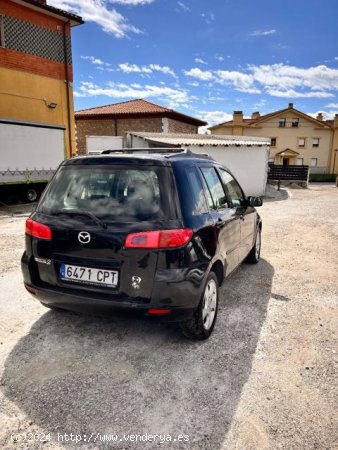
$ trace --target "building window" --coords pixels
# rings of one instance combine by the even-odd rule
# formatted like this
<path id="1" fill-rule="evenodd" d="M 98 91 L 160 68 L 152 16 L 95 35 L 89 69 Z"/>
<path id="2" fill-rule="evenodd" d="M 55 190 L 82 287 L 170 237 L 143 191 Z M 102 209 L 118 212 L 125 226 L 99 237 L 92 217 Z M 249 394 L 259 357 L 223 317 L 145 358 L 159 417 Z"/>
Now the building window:
<path id="1" fill-rule="evenodd" d="M 270 143 L 271 147 L 275 147 L 276 145 L 277 138 L 275 137 L 271 137 L 271 145 Z"/>
<path id="2" fill-rule="evenodd" d="M 319 138 L 313 138 L 312 143 L 312 147 L 319 147 Z"/>
<path id="3" fill-rule="evenodd" d="M 298 147 L 303 148 L 305 147 L 306 139 L 304 138 L 298 138 Z"/>
<path id="4" fill-rule="evenodd" d="M 292 127 L 298 127 L 299 123 L 299 119 L 297 118 L 293 118 L 292 121 Z"/>
<path id="5" fill-rule="evenodd" d="M 297 158 L 296 161 L 296 165 L 301 166 L 303 165 L 303 158 Z"/>
<path id="6" fill-rule="evenodd" d="M 317 160 L 319 159 L 315 158 L 311 158 L 310 165 L 312 167 L 317 167 Z"/>
<path id="7" fill-rule="evenodd" d="M 281 118 L 280 120 L 279 118 L 279 127 L 285 127 L 286 125 L 286 120 L 285 118 Z"/>
<path id="8" fill-rule="evenodd" d="M 3 15 L 0 15 L 0 47 L 5 47 L 4 28 L 4 24 Z"/>

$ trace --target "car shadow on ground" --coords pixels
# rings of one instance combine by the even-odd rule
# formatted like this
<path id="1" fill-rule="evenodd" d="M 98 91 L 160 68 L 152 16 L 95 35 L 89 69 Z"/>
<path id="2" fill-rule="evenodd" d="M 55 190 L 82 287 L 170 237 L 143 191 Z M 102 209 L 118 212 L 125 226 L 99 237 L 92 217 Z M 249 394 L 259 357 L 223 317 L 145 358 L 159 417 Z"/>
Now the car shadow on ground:
<path id="1" fill-rule="evenodd" d="M 1 387 L 6 396 L 27 414 L 27 418 L 57 439 L 57 433 L 78 433 L 83 435 L 91 433 L 138 434 L 170 434 L 173 439 L 179 434 L 189 435 L 189 443 L 167 442 L 167 448 L 220 449 L 234 417 L 243 387 L 248 380 L 261 329 L 266 317 L 274 272 L 273 268 L 265 259 L 255 266 L 244 265 L 227 280 L 221 291 L 222 296 L 217 325 L 211 338 L 204 342 L 192 342 L 182 337 L 176 325 L 123 318 L 101 318 L 54 311 L 47 312 L 32 327 L 29 333 L 19 341 L 7 359 Z M 108 443 L 97 440 L 93 448 L 157 448 L 159 443 Z M 75 444 L 58 442 L 66 448 L 74 448 Z"/>

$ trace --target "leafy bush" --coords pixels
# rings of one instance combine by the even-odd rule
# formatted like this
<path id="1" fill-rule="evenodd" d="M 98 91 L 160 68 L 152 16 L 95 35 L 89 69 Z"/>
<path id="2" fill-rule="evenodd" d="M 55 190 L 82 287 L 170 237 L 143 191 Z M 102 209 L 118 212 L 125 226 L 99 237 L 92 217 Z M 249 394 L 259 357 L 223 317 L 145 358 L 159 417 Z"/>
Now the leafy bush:
<path id="1" fill-rule="evenodd" d="M 311 174 L 311 172 L 309 176 L 309 181 L 312 182 L 335 182 L 336 180 L 337 175 L 335 174 L 323 174 L 315 173 Z"/>

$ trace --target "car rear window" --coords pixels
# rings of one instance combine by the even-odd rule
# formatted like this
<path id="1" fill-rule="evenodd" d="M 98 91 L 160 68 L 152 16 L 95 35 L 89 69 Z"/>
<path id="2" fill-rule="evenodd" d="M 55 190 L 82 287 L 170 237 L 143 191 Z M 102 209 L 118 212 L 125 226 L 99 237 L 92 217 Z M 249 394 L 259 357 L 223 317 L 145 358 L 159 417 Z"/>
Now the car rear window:
<path id="1" fill-rule="evenodd" d="M 50 184 L 38 207 L 38 211 L 47 214 L 55 214 L 73 210 L 94 213 L 97 217 L 116 219 L 120 221 L 139 220 L 158 220 L 175 218 L 175 212 L 170 199 L 173 195 L 168 195 L 170 191 L 170 168 L 158 166 L 137 167 L 97 166 L 70 166 L 61 167 Z"/>

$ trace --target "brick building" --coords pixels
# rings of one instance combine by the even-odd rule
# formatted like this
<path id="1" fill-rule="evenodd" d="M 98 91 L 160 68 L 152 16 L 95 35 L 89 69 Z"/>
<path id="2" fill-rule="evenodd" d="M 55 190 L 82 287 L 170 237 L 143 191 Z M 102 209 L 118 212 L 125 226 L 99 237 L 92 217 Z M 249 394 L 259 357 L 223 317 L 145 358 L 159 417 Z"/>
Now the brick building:
<path id="1" fill-rule="evenodd" d="M 183 114 L 173 110 L 141 99 L 137 99 L 115 104 L 98 107 L 77 111 L 75 115 L 77 138 L 77 149 L 79 154 L 85 154 L 87 150 L 86 140 L 87 136 L 123 136 L 129 131 L 150 132 L 177 133 L 198 133 L 198 127 L 206 125 L 206 122 Z"/>
<path id="2" fill-rule="evenodd" d="M 64 142 L 65 156 L 70 156 L 75 153 L 75 128 L 73 99 L 71 45 L 71 28 L 84 22 L 80 17 L 49 5 L 43 0 L 0 0 L 0 120 L 4 120 L 28 125 L 34 127 L 58 127 L 64 131 Z"/>

